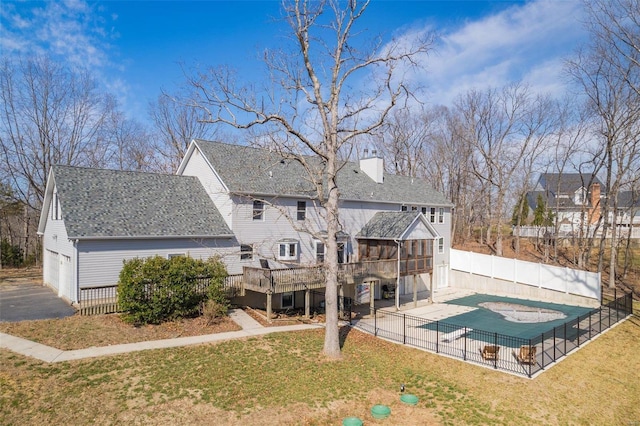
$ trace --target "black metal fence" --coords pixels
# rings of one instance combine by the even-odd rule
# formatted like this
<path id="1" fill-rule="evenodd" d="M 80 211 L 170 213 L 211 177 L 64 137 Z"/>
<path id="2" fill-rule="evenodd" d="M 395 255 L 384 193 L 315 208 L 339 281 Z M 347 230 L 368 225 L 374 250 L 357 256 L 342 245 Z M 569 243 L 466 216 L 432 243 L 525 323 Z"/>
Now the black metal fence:
<path id="1" fill-rule="evenodd" d="M 609 328 L 632 314 L 632 293 L 628 293 L 585 314 L 547 331 L 531 339 L 527 339 L 450 324 L 444 321 L 435 321 L 381 309 L 375 309 L 372 318 L 360 320 L 354 326 L 379 337 L 430 351 L 524 376 L 531 377 Z"/>
<path id="2" fill-rule="evenodd" d="M 96 315 L 122 312 L 118 304 L 117 291 L 118 284 L 103 286 L 80 289 L 79 306 L 78 311 L 80 315 Z M 242 290 L 242 275 L 228 275 L 223 285 L 228 297 L 233 297 L 239 294 Z M 204 276 L 195 278 L 192 282 L 196 294 L 205 295 L 210 285 L 211 277 Z M 151 283 L 145 287 L 147 293 L 147 297 L 150 298 L 155 286 Z"/>

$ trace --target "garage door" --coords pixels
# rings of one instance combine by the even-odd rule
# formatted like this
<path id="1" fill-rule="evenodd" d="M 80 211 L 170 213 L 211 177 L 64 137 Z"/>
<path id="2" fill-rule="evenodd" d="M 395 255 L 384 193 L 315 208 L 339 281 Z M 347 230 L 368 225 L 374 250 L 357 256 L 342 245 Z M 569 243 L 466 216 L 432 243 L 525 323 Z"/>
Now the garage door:
<path id="1" fill-rule="evenodd" d="M 59 253 L 59 279 L 58 283 L 59 285 L 59 296 L 63 296 L 70 300 L 72 299 L 71 290 L 71 275 L 72 270 L 71 265 L 71 257 Z"/>
<path id="2" fill-rule="evenodd" d="M 50 250 L 46 250 L 45 265 L 45 279 L 47 284 L 56 289 L 60 288 L 59 287 L 59 254 Z"/>

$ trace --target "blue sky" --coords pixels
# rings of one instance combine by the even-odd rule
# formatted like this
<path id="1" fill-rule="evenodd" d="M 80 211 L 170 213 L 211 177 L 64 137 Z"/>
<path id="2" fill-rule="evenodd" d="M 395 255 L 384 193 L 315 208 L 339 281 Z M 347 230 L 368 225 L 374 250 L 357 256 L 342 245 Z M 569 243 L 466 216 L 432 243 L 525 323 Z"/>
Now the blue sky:
<path id="1" fill-rule="evenodd" d="M 287 26 L 277 19 L 280 15 L 280 3 L 276 1 L 115 1 L 87 2 L 80 0 L 45 2 L 3 0 L 0 4 L 0 48 L 3 55 L 46 53 L 66 62 L 89 67 L 106 87 L 116 95 L 123 109 L 132 116 L 144 116 L 149 101 L 156 98 L 162 89 L 172 92 L 185 82 L 180 63 L 188 67 L 228 65 L 238 69 L 240 75 L 252 81 L 261 78 L 260 51 L 283 42 Z M 578 0 L 526 1 L 397 1 L 373 0 L 366 13 L 360 27 L 372 35 L 381 34 L 385 40 L 412 34 L 426 29 L 435 31 L 439 36 L 435 49 L 421 66 L 426 72 L 418 76 L 428 88 L 428 103 L 449 105 L 458 95 L 471 88 L 499 87 L 509 82 L 522 80 L 537 90 L 559 96 L 564 93 L 562 63 L 584 40 L 585 34 L 580 22 L 582 8 Z"/>

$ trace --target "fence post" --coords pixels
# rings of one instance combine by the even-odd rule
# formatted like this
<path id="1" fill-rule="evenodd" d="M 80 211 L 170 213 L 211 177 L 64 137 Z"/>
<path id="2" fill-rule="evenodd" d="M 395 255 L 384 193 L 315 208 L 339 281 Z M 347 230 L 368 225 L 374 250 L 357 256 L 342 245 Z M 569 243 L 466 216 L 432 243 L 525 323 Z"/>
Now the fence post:
<path id="1" fill-rule="evenodd" d="M 553 362 L 556 362 L 557 359 L 556 354 L 556 344 L 557 346 L 556 337 L 556 328 L 558 327 L 554 327 L 553 330 Z"/>
<path id="2" fill-rule="evenodd" d="M 406 344 L 406 314 L 403 314 L 403 344 Z"/>
<path id="3" fill-rule="evenodd" d="M 588 336 L 588 340 L 591 340 L 592 336 L 591 337 L 592 327 L 592 320 L 591 318 L 592 312 L 593 311 L 589 312 L 589 321 L 588 325 L 589 329 Z"/>
<path id="4" fill-rule="evenodd" d="M 564 344 L 564 356 L 568 355 L 567 354 L 567 322 L 565 321 L 563 325 L 564 327 L 564 332 L 563 336 Z"/>
<path id="5" fill-rule="evenodd" d="M 576 327 L 577 335 L 577 347 L 580 347 L 580 316 L 578 316 L 577 321 Z"/>
<path id="6" fill-rule="evenodd" d="M 498 337 L 497 339 L 498 334 L 496 331 L 494 334 L 494 347 L 496 348 L 496 352 L 494 358 L 494 369 L 497 369 L 498 349 L 497 343 L 498 341 Z"/>
<path id="7" fill-rule="evenodd" d="M 619 320 L 618 316 L 619 308 L 619 304 L 617 296 L 617 288 L 614 288 L 614 298 L 615 302 L 616 320 L 616 324 Z"/>
<path id="8" fill-rule="evenodd" d="M 375 308 L 373 309 L 374 319 L 374 336 L 377 337 L 377 309 Z"/>
<path id="9" fill-rule="evenodd" d="M 464 339 L 463 357 L 463 361 L 464 359 L 466 362 L 467 345 L 467 328 L 465 325 L 464 330 L 465 328 Z"/>
<path id="10" fill-rule="evenodd" d="M 541 335 L 541 361 L 542 359 L 541 366 L 544 371 L 544 365 L 545 367 L 544 360 L 545 353 L 544 346 L 544 331 Z"/>
<path id="11" fill-rule="evenodd" d="M 532 374 L 531 369 L 532 371 L 532 365 L 534 364 L 535 360 L 534 358 L 533 362 L 529 362 L 529 368 L 528 377 L 531 378 Z M 529 352 L 531 355 L 532 349 L 532 339 L 529 339 Z"/>
<path id="12" fill-rule="evenodd" d="M 439 321 L 436 321 L 436 353 L 439 353 Z"/>

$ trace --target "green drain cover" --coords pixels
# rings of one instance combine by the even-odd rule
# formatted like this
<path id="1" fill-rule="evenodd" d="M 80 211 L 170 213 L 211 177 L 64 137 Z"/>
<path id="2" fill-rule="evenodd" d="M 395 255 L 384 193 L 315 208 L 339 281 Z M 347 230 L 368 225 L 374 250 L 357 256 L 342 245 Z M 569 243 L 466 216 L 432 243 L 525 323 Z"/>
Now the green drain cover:
<path id="1" fill-rule="evenodd" d="M 414 395 L 410 394 L 403 394 L 400 398 L 401 402 L 402 402 L 409 405 L 416 405 L 418 402 L 418 397 Z"/>
<path id="2" fill-rule="evenodd" d="M 363 425 L 363 421 L 360 418 L 356 417 L 347 417 L 349 418 L 345 418 L 342 423 L 343 426 L 361 426 Z"/>
<path id="3" fill-rule="evenodd" d="M 391 414 L 391 410 L 388 406 L 382 405 L 376 405 L 371 408 L 371 415 L 376 419 L 382 419 L 386 418 Z"/>

